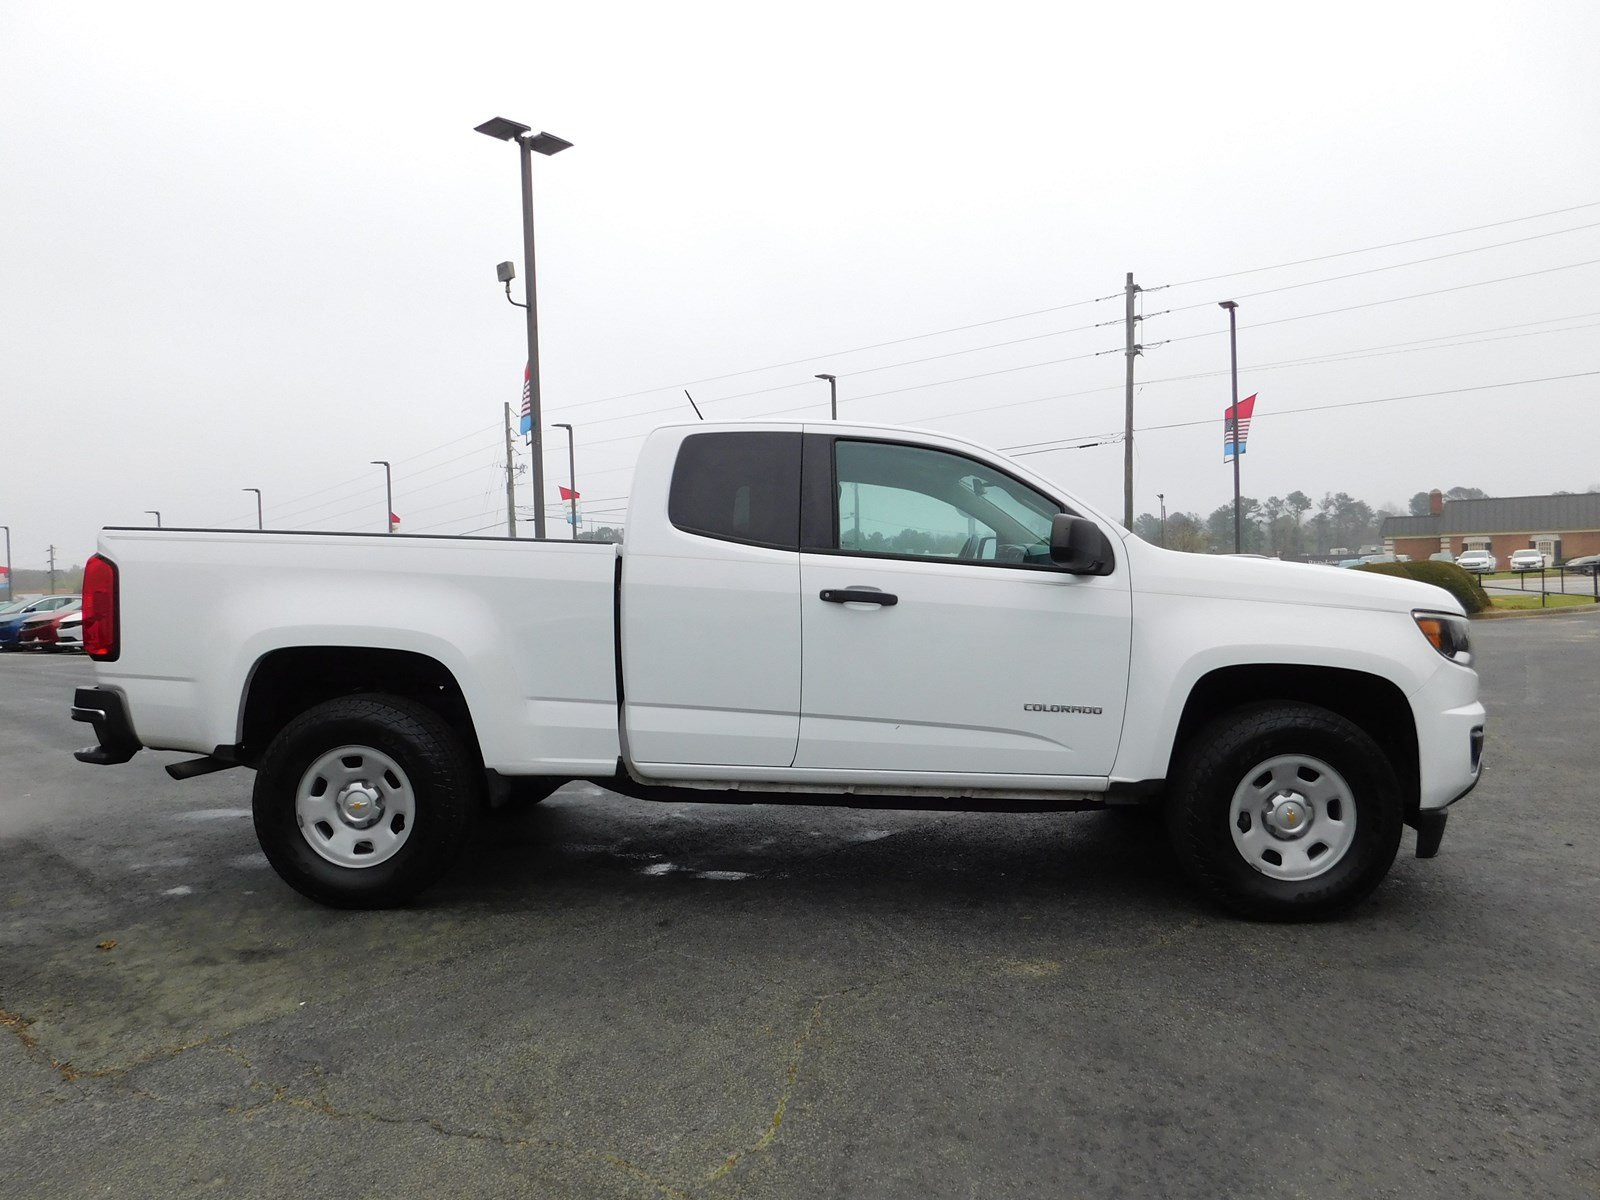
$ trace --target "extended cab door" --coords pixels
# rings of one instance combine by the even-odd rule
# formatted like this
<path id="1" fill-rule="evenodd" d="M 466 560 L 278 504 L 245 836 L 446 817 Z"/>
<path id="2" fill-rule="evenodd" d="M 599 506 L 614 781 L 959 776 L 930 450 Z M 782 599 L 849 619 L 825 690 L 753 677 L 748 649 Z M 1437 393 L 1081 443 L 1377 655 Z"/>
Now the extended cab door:
<path id="1" fill-rule="evenodd" d="M 1049 525 L 1064 505 L 998 467 L 952 449 L 807 432 L 806 512 L 801 561 L 803 691 L 797 768 L 977 775 L 1103 776 L 1109 774 L 1119 743 L 1127 692 L 1131 623 L 1131 591 L 1125 561 L 1108 576 L 1070 576 L 1049 562 Z"/>
<path id="2" fill-rule="evenodd" d="M 791 766 L 798 738 L 800 687 L 799 529 L 801 434 L 793 428 L 700 432 L 680 428 L 656 431 L 634 482 L 635 496 L 650 498 L 629 508 L 620 594 L 625 749 L 631 761 L 647 771 L 652 765 Z"/>

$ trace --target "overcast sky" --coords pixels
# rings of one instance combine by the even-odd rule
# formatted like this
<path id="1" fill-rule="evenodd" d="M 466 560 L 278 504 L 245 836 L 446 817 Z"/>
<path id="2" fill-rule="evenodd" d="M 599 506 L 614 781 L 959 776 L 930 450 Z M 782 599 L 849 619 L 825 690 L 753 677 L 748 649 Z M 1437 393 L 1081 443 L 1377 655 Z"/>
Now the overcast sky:
<path id="1" fill-rule="evenodd" d="M 1375 505 L 1461 484 L 1508 496 L 1600 486 L 1600 71 L 1600 4 L 1572 0 L 1534 4 L 675 4 L 0 5 L 0 511 L 18 568 L 83 561 L 105 523 L 253 525 L 256 486 L 270 527 L 383 529 L 381 457 L 395 462 L 395 507 L 408 533 L 503 529 L 502 403 L 520 401 L 524 326 L 494 280 L 497 261 L 521 258 L 517 152 L 472 130 L 501 114 L 576 143 L 535 166 L 545 417 L 577 426 L 578 482 L 590 517 L 619 522 L 641 433 L 687 413 L 684 383 L 709 417 L 827 416 L 826 370 L 839 375 L 841 415 L 942 429 L 1000 447 L 1095 439 L 1121 431 L 1123 362 L 1120 349 L 1124 273 L 1144 285 L 1136 508 L 1207 512 L 1232 496 L 1219 445 L 1228 390 L 1225 297 L 1239 297 L 1241 391 L 1260 395 L 1243 475 L 1246 495 L 1345 490 Z M 1114 443 L 1024 459 L 1104 511 L 1121 514 L 1122 447 Z M 565 437 L 551 433 L 548 499 L 566 475 Z M 1430 392 L 1454 394 L 1345 408 L 1325 407 Z M 1454 390 L 1587 373 L 1584 377 L 1478 391 Z"/>

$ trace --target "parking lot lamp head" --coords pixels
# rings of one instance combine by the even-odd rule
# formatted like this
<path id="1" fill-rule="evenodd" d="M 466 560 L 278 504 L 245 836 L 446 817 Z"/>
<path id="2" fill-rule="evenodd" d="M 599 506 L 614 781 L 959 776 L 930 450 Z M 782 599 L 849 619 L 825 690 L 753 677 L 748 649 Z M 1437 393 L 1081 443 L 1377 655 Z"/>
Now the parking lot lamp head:
<path id="1" fill-rule="evenodd" d="M 142 510 L 148 515 L 153 515 L 155 518 L 155 525 L 158 529 L 162 527 L 162 513 L 158 510 Z"/>

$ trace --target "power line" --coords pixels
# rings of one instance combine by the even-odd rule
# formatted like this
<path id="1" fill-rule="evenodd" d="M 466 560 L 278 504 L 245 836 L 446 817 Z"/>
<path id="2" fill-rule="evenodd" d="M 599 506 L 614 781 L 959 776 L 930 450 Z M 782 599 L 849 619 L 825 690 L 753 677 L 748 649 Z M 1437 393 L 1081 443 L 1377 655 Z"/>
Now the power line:
<path id="1" fill-rule="evenodd" d="M 765 371 L 809 364 L 825 359 L 834 358 L 1068 310 L 1122 298 L 1123 292 L 1108 295 L 850 348 L 678 383 L 607 396 L 563 406 L 562 412 L 585 408 L 593 405 L 651 395 L 656 392 L 719 382 Z M 1186 286 L 1312 263 L 1479 231 L 1599 207 L 1600 200 L 1560 209 L 1454 230 L 1255 268 L 1144 288 L 1146 292 Z M 927 356 L 899 363 L 860 369 L 849 374 L 858 375 L 990 349 L 996 349 L 1026 341 L 1120 323 L 1115 320 L 943 354 Z M 1594 227 L 1585 225 L 1483 247 L 1476 247 L 1413 262 L 1374 269 L 1381 271 L 1499 247 Z M 712 402 L 742 398 L 795 387 L 808 386 L 810 381 L 799 382 L 714 398 Z M 681 405 L 649 410 L 601 420 L 620 420 L 677 411 Z M 1257 296 L 1277 291 L 1373 273 L 1367 271 L 1250 294 Z M 1148 314 L 1152 316 L 1206 306 L 1202 303 Z"/>
<path id="2" fill-rule="evenodd" d="M 1548 232 L 1479 247 L 1472 247 L 1447 253 L 1325 278 L 1284 285 L 1234 297 L 1239 301 L 1291 290 L 1361 277 L 1504 247 L 1555 236 L 1600 227 L 1600 221 L 1575 227 Z M 1215 301 L 1205 301 L 1158 311 L 1148 315 L 1152 317 L 1210 307 Z"/>
<path id="3" fill-rule="evenodd" d="M 564 407 L 563 411 L 588 405 L 650 395 L 658 391 L 675 390 L 723 381 L 769 370 L 776 370 L 917 341 L 1087 306 L 1120 296 L 1114 297 L 1097 297 L 967 324 L 825 353 L 812 354 L 799 359 L 740 370 L 719 375 L 613 395 Z"/>
<path id="4" fill-rule="evenodd" d="M 1249 269 L 1154 286 L 1144 290 L 1154 291 L 1205 283 L 1273 270 L 1303 265 L 1450 237 L 1558 215 L 1600 207 L 1600 200 L 1568 207 L 1440 233 L 1436 233 L 1368 247 L 1343 251 Z"/>
<path id="5" fill-rule="evenodd" d="M 1428 291 L 1271 320 L 1251 323 L 1250 328 L 1255 329 L 1312 318 L 1343 313 L 1377 306 L 1440 295 L 1473 288 L 1529 278 L 1599 264 L 1600 259 L 1581 261 L 1514 275 L 1479 281 Z M 1227 331 L 1219 329 L 1178 336 L 1147 344 L 1145 349 L 1222 334 Z"/>
<path id="6" fill-rule="evenodd" d="M 1570 380 L 1600 375 L 1600 369 L 1569 374 L 1393 396 L 1354 401 L 1349 401 L 1279 410 L 1269 414 L 1273 417 L 1374 405 L 1399 401 L 1470 393 L 1496 389 Z M 1047 446 L 1043 443 L 1029 443 L 1016 446 L 999 448 L 1016 457 L 1045 453 L 1058 449 L 1073 448 L 1065 445 Z M 1139 432 L 1158 431 L 1207 425 L 1217 423 L 1217 417 L 1139 427 Z M 1060 442 L 1073 442 L 1079 438 L 1062 438 Z M 1079 435 L 1081 437 L 1110 435 Z"/>

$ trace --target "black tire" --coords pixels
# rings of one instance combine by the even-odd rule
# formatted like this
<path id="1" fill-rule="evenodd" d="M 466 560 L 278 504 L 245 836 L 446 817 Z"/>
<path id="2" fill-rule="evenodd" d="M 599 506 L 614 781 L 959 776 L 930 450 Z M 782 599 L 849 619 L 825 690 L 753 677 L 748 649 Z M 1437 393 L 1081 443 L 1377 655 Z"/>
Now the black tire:
<path id="1" fill-rule="evenodd" d="M 282 879 L 301 894 L 332 907 L 373 909 L 401 905 L 437 880 L 468 844 L 483 806 L 480 774 L 457 734 L 431 709 L 402 697 L 362 694 L 325 702 L 297 716 L 271 741 L 258 767 L 253 796 L 254 825 L 263 852 Z M 340 865 L 312 846 L 313 834 L 303 833 L 297 805 L 307 773 L 333 751 L 350 746 L 358 751 L 341 762 L 363 764 L 362 751 L 370 755 L 379 799 L 411 809 L 398 833 L 378 831 L 390 841 L 389 856 L 369 865 Z M 385 775 L 380 756 L 400 769 Z"/>
<path id="2" fill-rule="evenodd" d="M 1258 920 L 1321 920 L 1343 913 L 1367 897 L 1383 879 L 1397 855 L 1403 822 L 1402 792 L 1393 768 L 1379 746 L 1368 734 L 1342 716 L 1309 704 L 1280 702 L 1248 705 L 1229 712 L 1200 731 L 1185 748 L 1171 784 L 1167 815 L 1174 850 L 1187 874 L 1207 896 L 1234 913 Z M 1301 756 L 1327 765 L 1349 793 L 1329 808 L 1340 819 L 1353 812 L 1353 831 L 1326 868 L 1310 864 L 1302 869 L 1321 872 L 1306 878 L 1275 878 L 1253 864 L 1236 842 L 1232 825 L 1248 823 L 1248 815 L 1232 816 L 1235 798 L 1268 761 Z M 1316 828 L 1308 825 L 1303 845 L 1315 851 Z M 1273 832 L 1263 824 L 1262 836 Z"/>

